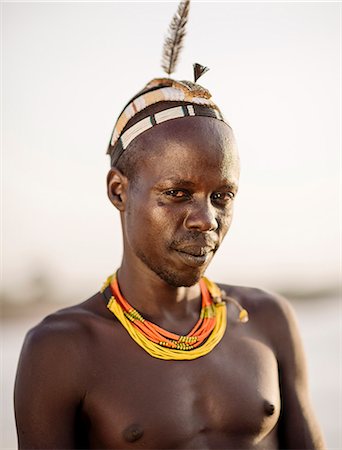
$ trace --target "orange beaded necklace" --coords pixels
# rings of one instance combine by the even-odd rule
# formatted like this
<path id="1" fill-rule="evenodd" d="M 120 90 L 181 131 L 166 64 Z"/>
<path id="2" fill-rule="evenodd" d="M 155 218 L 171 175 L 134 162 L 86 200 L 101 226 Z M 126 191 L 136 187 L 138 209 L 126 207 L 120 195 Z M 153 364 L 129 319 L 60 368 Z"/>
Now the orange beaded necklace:
<path id="1" fill-rule="evenodd" d="M 116 277 L 113 277 L 110 283 L 112 293 L 127 319 L 131 321 L 133 327 L 137 330 L 150 341 L 155 343 L 161 346 L 179 350 L 191 350 L 201 346 L 212 332 L 215 326 L 216 320 L 216 308 L 207 288 L 205 281 L 202 278 L 199 283 L 200 284 L 202 299 L 202 306 L 199 319 L 191 331 L 186 335 L 180 335 L 170 332 L 143 318 L 141 314 L 128 303 L 121 294 Z"/>

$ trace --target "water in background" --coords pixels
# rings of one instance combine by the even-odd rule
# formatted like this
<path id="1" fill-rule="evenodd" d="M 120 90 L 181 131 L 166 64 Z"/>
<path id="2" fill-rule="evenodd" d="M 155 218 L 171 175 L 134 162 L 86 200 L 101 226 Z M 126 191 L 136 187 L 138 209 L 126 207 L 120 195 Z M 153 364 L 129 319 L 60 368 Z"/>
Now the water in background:
<path id="1" fill-rule="evenodd" d="M 292 302 L 297 314 L 303 340 L 307 355 L 313 404 L 319 421 L 323 429 L 328 449 L 342 450 L 342 443 L 340 431 L 341 417 L 341 321 L 341 311 L 338 298 L 323 298 L 319 300 Z M 12 397 L 15 373 L 19 354 L 26 331 L 48 313 L 46 305 L 43 310 L 29 317 L 9 318 L 2 324 L 2 352 L 3 356 L 2 367 L 2 376 L 3 380 L 1 398 L 2 405 L 1 410 L 1 422 L 0 449 L 17 449 Z"/>

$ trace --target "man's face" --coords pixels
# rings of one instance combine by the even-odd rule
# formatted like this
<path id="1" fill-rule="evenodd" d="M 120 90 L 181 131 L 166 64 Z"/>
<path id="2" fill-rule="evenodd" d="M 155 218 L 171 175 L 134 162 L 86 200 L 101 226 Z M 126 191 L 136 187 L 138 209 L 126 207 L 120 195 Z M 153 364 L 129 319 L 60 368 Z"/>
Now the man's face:
<path id="1" fill-rule="evenodd" d="M 143 264 L 171 286 L 191 286 L 200 279 L 228 230 L 232 219 L 234 194 L 236 194 L 239 175 L 239 162 L 232 132 L 227 125 L 215 119 L 197 117 L 172 120 L 158 126 L 138 137 L 141 154 L 141 167 L 138 168 L 136 180 L 128 186 L 126 208 L 122 216 L 125 248 L 125 257 L 132 263 Z"/>

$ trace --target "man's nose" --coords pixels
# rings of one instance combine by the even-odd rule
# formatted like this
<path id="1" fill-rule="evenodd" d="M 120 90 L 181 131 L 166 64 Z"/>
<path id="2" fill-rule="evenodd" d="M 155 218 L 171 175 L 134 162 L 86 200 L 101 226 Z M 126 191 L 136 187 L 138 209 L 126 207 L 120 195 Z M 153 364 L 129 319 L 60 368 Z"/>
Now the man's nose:
<path id="1" fill-rule="evenodd" d="M 203 232 L 216 230 L 218 227 L 218 223 L 216 217 L 216 212 L 213 206 L 210 201 L 204 200 L 200 202 L 195 202 L 191 205 L 184 222 L 185 227 L 190 230 L 197 230 Z"/>

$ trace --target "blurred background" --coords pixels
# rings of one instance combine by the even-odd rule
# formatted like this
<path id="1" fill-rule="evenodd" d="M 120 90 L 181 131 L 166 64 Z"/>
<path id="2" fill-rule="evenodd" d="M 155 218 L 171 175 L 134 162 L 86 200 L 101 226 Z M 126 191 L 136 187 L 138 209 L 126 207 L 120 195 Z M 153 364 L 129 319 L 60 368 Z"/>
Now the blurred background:
<path id="1" fill-rule="evenodd" d="M 7 2 L 1 4 L 2 28 L 2 238 L 1 425 L 1 449 L 15 449 L 16 443 L 12 399 L 16 365 L 25 333 L 48 313 L 86 299 L 98 290 L 103 280 L 119 266 L 122 252 L 119 216 L 107 200 L 105 180 L 110 161 L 105 153 L 116 118 L 127 101 L 151 79 L 163 75 L 160 65 L 162 43 L 170 20 L 177 6 L 175 2 Z M 341 325 L 339 249 L 339 177 L 340 113 L 341 3 L 325 2 L 192 2 L 185 46 L 174 78 L 192 80 L 192 64 L 197 61 L 211 69 L 200 81 L 211 93 L 235 131 L 241 153 L 242 173 L 233 226 L 207 274 L 215 280 L 232 284 L 253 285 L 287 295 L 296 310 L 307 354 L 313 403 L 324 432 L 329 449 L 341 449 Z"/>

